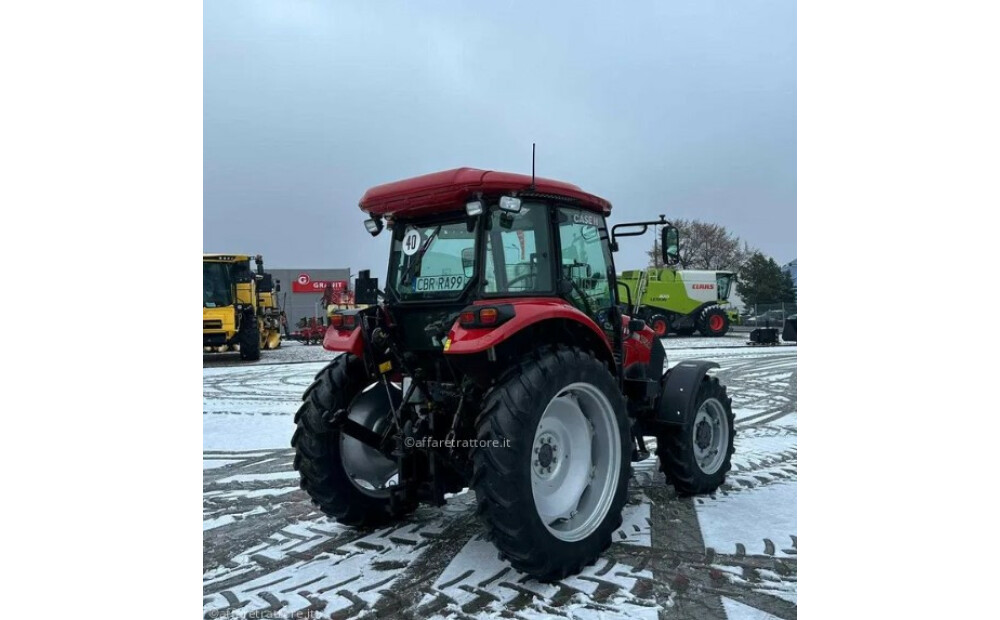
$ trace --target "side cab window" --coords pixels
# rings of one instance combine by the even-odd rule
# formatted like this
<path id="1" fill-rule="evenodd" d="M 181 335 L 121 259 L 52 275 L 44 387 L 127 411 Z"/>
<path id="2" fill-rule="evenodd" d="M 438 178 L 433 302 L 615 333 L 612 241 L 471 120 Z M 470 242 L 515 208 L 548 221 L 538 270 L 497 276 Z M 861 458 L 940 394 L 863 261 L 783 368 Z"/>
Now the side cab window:
<path id="1" fill-rule="evenodd" d="M 559 207 L 558 212 L 558 224 L 561 253 L 560 277 L 571 282 L 570 301 L 578 308 L 596 319 L 614 303 L 609 278 L 610 255 L 607 241 L 608 235 L 603 215 L 577 208 Z"/>
<path id="2" fill-rule="evenodd" d="M 504 212 L 495 207 L 490 212 L 486 232 L 483 292 L 487 294 L 550 294 L 553 289 L 551 275 L 552 263 L 549 239 L 549 215 L 548 206 L 542 203 L 525 202 L 518 213 Z"/>

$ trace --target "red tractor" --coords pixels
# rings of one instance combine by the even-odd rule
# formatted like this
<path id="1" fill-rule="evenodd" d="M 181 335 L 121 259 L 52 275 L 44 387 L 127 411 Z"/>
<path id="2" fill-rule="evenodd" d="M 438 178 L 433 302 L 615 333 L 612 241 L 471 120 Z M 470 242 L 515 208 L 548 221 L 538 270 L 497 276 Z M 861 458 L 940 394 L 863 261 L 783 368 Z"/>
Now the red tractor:
<path id="1" fill-rule="evenodd" d="M 678 230 L 664 220 L 606 226 L 610 203 L 567 183 L 521 175 L 462 168 L 373 187 L 360 200 L 367 230 L 375 236 L 386 228 L 392 239 L 384 292 L 368 281 L 358 289 L 378 291 L 368 308 L 336 311 L 324 339 L 324 348 L 343 353 L 317 375 L 295 417 L 294 465 L 314 503 L 343 525 L 381 526 L 403 518 L 421 502 L 443 505 L 446 495 L 471 486 L 490 539 L 515 568 L 544 581 L 560 579 L 595 561 L 609 545 L 622 517 L 632 461 L 649 457 L 643 437 L 656 436 L 661 469 L 680 495 L 711 493 L 724 481 L 733 451 L 734 416 L 726 389 L 708 370 L 719 365 L 708 361 L 685 361 L 665 372 L 666 356 L 661 342 L 644 322 L 622 314 L 632 303 L 630 291 L 620 300 L 613 257 L 621 237 L 643 235 L 650 226 L 662 226 L 663 260 L 677 263 Z"/>

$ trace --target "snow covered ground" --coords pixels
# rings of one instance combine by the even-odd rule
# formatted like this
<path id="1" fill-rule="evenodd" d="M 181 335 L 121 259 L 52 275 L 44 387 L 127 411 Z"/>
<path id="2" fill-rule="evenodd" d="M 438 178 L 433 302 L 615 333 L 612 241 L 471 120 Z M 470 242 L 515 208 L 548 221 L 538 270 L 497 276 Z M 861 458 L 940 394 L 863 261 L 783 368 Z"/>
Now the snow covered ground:
<path id="1" fill-rule="evenodd" d="M 613 545 L 594 566 L 557 584 L 538 584 L 499 560 L 475 516 L 475 495 L 469 491 L 453 496 L 442 509 L 423 506 L 398 526 L 369 532 L 340 526 L 317 511 L 298 487 L 289 441 L 302 392 L 332 355 L 320 347 L 286 343 L 278 350 L 263 352 L 261 362 L 246 364 L 227 356 L 205 356 L 203 404 L 204 485 L 203 489 L 204 609 L 207 617 L 333 617 L 487 618 L 500 614 L 521 618 L 792 618 L 796 616 L 796 489 L 797 468 L 796 347 L 747 347 L 745 333 L 720 339 L 664 338 L 670 364 L 693 358 L 713 359 L 723 366 L 718 372 L 734 400 L 737 433 L 733 469 L 722 488 L 712 497 L 679 499 L 658 471 L 655 456 L 634 465 L 629 500 Z"/>

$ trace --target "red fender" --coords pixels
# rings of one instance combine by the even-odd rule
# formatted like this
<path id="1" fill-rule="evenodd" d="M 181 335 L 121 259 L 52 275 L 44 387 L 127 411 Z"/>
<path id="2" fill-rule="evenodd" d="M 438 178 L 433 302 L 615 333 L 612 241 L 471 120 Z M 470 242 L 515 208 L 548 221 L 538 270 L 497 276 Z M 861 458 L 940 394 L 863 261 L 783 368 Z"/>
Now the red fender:
<path id="1" fill-rule="evenodd" d="M 558 318 L 572 320 L 587 327 L 606 345 L 608 357 L 612 356 L 611 348 L 604 333 L 590 317 L 564 300 L 557 298 L 506 298 L 475 301 L 474 306 L 487 306 L 504 304 L 514 306 L 515 316 L 496 328 L 475 328 L 467 329 L 461 326 L 457 320 L 448 333 L 449 344 L 446 346 L 445 353 L 454 355 L 479 353 L 499 344 L 528 326 L 543 320 Z"/>
<path id="2" fill-rule="evenodd" d="M 359 324 L 353 330 L 337 329 L 331 327 L 326 330 L 323 340 L 323 348 L 330 351 L 345 352 L 353 354 L 359 357 L 363 356 L 363 342 L 361 338 L 361 328 Z"/>

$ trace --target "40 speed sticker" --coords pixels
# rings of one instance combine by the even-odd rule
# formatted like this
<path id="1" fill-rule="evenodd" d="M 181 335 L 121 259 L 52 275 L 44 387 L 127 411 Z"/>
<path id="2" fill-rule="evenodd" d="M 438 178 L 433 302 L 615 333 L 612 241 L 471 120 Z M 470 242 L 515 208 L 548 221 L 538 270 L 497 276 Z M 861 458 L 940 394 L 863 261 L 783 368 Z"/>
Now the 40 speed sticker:
<path id="1" fill-rule="evenodd" d="M 461 290 L 465 285 L 468 279 L 461 275 L 444 275 L 440 276 L 424 276 L 415 278 L 413 288 L 414 292 L 420 293 L 446 291 L 456 291 Z"/>

